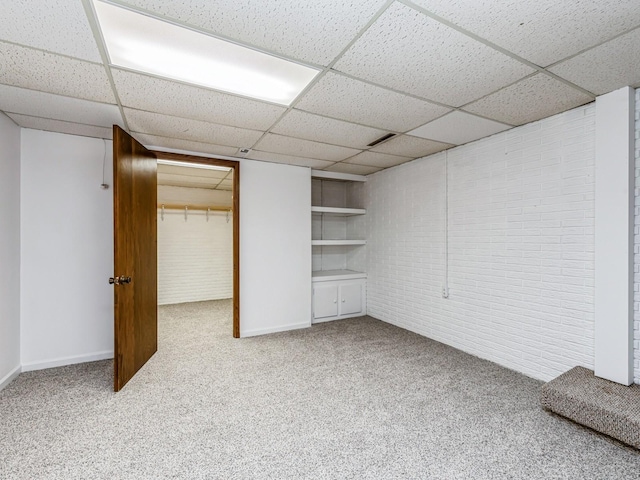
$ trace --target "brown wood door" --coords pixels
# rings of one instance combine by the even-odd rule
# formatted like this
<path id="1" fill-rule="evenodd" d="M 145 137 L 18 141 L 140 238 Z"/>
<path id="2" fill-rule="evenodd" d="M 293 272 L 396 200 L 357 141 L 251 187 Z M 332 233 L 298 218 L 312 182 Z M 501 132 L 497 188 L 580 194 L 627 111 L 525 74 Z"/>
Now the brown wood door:
<path id="1" fill-rule="evenodd" d="M 114 390 L 119 391 L 151 357 L 157 350 L 157 167 L 156 156 L 115 124 L 113 128 L 114 204 L 114 299 L 115 304 L 114 327 Z"/>

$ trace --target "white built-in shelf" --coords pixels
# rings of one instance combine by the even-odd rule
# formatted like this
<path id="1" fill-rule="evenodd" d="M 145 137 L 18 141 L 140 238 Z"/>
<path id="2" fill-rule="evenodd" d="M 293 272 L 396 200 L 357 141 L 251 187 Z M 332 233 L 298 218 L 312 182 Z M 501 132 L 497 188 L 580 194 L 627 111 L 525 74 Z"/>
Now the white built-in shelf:
<path id="1" fill-rule="evenodd" d="M 319 213 L 332 214 L 342 216 L 362 215 L 366 214 L 366 209 L 346 208 L 331 207 L 317 206 L 312 206 L 311 209 L 312 213 Z"/>
<path id="2" fill-rule="evenodd" d="M 315 281 L 323 281 L 344 280 L 359 279 L 368 277 L 366 273 L 349 270 L 326 270 L 324 271 L 316 271 L 312 272 L 312 279 Z"/>
<path id="3" fill-rule="evenodd" d="M 366 240 L 312 240 L 312 246 L 339 246 L 360 245 L 366 245 Z"/>
<path id="4" fill-rule="evenodd" d="M 366 176 L 360 175 L 337 172 L 315 170 L 311 170 L 311 177 L 315 178 L 334 180 L 345 181 L 366 182 Z"/>

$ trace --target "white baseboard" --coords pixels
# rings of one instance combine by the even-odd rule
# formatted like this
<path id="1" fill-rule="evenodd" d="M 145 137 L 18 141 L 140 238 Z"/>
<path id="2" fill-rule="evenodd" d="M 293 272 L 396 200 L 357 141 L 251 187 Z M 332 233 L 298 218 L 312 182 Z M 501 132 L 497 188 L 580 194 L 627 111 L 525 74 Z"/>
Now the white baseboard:
<path id="1" fill-rule="evenodd" d="M 69 365 L 109 359 L 113 358 L 113 351 L 104 351 L 91 354 L 74 356 L 39 362 L 26 363 L 22 365 L 22 372 L 32 371 Z"/>
<path id="2" fill-rule="evenodd" d="M 263 329 L 258 329 L 243 331 L 241 331 L 241 338 L 251 337 L 256 336 L 286 331 L 307 328 L 311 327 L 311 321 L 301 323 L 291 324 L 282 326 Z"/>
<path id="3" fill-rule="evenodd" d="M 20 374 L 22 370 L 20 365 L 18 365 L 4 377 L 0 380 L 0 391 L 4 388 L 10 383 Z"/>

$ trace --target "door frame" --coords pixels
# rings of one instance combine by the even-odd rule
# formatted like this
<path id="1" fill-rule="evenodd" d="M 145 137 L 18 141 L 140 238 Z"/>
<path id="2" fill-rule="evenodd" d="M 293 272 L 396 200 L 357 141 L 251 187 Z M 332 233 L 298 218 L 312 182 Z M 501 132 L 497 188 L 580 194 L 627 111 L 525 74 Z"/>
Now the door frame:
<path id="1" fill-rule="evenodd" d="M 233 169 L 232 209 L 233 227 L 233 338 L 240 338 L 240 227 L 239 223 L 240 211 L 240 162 L 212 157 L 203 157 L 192 155 L 151 150 L 156 156 L 158 160 L 174 160 L 176 161 L 228 167 Z"/>

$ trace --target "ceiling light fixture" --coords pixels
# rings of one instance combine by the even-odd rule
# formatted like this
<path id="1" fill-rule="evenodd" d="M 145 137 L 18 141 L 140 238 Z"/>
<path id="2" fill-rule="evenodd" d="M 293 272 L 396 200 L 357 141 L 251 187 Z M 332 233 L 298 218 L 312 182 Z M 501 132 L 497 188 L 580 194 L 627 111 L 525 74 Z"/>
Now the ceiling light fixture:
<path id="1" fill-rule="evenodd" d="M 300 93 L 318 74 L 319 70 L 169 23 L 107 3 L 96 0 L 94 5 L 112 65 L 228 92 L 289 106 Z"/>
<path id="2" fill-rule="evenodd" d="M 162 159 L 158 159 L 156 164 L 163 165 L 176 166 L 192 168 L 213 170 L 222 171 L 229 171 L 232 169 L 229 167 L 225 167 L 221 166 L 198 163 L 185 162 L 169 160 Z"/>

